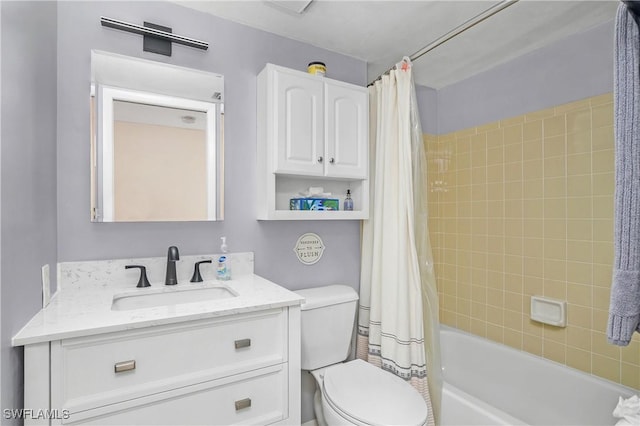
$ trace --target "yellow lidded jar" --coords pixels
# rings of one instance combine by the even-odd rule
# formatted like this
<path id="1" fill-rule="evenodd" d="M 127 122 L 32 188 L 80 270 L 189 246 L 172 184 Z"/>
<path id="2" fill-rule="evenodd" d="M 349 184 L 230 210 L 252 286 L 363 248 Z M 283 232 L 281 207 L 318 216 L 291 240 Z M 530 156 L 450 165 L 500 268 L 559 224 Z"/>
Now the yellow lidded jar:
<path id="1" fill-rule="evenodd" d="M 324 76 L 326 73 L 326 67 L 325 63 L 315 61 L 317 62 L 312 62 L 308 64 L 308 73 L 313 75 L 317 75 Z"/>

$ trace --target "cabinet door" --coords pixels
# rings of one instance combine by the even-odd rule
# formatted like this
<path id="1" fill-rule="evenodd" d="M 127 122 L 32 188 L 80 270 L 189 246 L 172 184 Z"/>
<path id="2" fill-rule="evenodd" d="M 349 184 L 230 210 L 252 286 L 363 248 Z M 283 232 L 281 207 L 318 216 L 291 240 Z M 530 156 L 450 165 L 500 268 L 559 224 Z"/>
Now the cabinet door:
<path id="1" fill-rule="evenodd" d="M 366 88 L 356 88 L 333 84 L 326 84 L 326 113 L 327 175 L 332 177 L 355 178 L 366 178 L 367 174 L 368 126 L 368 94 Z"/>
<path id="2" fill-rule="evenodd" d="M 275 71 L 274 80 L 275 115 L 276 161 L 275 173 L 282 173 L 321 176 L 324 172 L 324 138 L 323 117 L 324 112 L 323 103 L 323 84 L 321 80 L 302 75 L 297 75 L 279 71 Z"/>

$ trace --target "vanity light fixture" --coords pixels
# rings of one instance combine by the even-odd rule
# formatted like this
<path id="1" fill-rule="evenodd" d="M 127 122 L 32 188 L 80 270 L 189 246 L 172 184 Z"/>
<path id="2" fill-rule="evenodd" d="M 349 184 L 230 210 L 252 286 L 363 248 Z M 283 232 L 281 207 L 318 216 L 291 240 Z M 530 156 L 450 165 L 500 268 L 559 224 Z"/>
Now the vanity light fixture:
<path id="1" fill-rule="evenodd" d="M 142 26 L 110 18 L 104 16 L 100 18 L 102 26 L 112 28 L 137 34 L 143 35 L 143 50 L 167 56 L 171 56 L 171 51 L 172 43 L 175 43 L 204 50 L 208 50 L 209 44 L 203 41 L 175 34 L 173 34 L 171 28 L 147 22 Z"/>

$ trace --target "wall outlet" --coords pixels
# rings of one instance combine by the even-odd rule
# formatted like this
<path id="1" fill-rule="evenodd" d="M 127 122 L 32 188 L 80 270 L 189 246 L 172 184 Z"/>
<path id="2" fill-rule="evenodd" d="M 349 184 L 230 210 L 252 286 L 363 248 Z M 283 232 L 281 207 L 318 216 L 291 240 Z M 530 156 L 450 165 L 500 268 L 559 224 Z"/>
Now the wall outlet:
<path id="1" fill-rule="evenodd" d="M 42 307 L 45 308 L 49 304 L 51 296 L 50 291 L 51 293 L 50 286 L 50 269 L 49 264 L 42 265 Z"/>

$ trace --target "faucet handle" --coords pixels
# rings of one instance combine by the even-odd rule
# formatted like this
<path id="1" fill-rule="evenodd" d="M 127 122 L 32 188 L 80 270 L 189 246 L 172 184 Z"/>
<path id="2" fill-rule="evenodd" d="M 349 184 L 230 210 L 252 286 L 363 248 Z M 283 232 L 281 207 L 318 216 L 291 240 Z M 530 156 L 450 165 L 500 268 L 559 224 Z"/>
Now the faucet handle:
<path id="1" fill-rule="evenodd" d="M 212 260 L 203 260 L 205 261 L 200 261 L 195 263 L 194 268 L 194 272 L 190 282 L 201 282 L 203 281 L 199 268 L 200 264 L 205 263 L 212 263 Z"/>
<path id="2" fill-rule="evenodd" d="M 141 265 L 127 265 L 126 264 L 125 269 L 138 268 L 140 269 L 140 277 L 136 287 L 139 288 L 149 287 L 151 285 L 148 280 L 146 273 L 146 267 Z"/>

